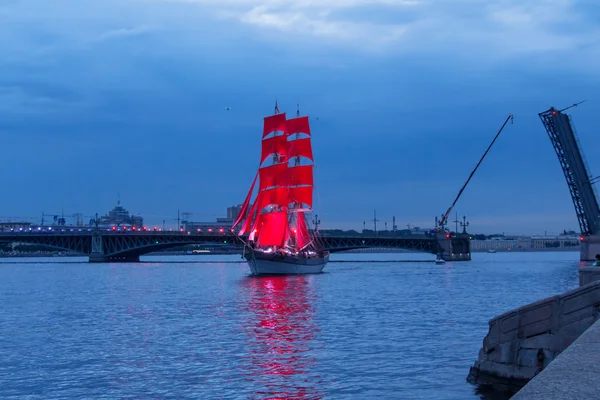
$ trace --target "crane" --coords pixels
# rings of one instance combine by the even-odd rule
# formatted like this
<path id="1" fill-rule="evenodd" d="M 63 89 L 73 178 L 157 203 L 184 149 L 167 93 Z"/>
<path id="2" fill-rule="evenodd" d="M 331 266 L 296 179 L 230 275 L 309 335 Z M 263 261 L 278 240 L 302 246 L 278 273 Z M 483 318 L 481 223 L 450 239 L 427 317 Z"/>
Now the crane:
<path id="1" fill-rule="evenodd" d="M 452 204 L 442 216 L 438 223 L 438 226 L 436 227 L 436 231 L 440 232 L 444 230 L 444 227 L 451 212 L 460 197 L 471 179 L 476 171 L 491 148 L 510 119 L 512 124 L 514 119 L 513 114 L 509 114 L 499 130 L 492 141 L 467 179 L 458 193 Z"/>

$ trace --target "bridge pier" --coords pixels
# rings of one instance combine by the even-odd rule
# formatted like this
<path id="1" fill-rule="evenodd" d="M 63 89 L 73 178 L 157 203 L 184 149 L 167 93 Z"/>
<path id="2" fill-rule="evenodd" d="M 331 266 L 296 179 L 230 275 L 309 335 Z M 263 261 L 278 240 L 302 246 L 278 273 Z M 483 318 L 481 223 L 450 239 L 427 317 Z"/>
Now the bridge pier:
<path id="1" fill-rule="evenodd" d="M 99 231 L 95 231 L 92 235 L 91 247 L 91 251 L 89 255 L 89 263 L 98 263 L 121 262 L 139 262 L 140 260 L 139 255 L 132 255 L 110 256 L 106 255 L 105 250 L 103 239 L 103 235 Z"/>
<path id="2" fill-rule="evenodd" d="M 470 242 L 470 235 L 460 235 L 452 237 L 447 237 L 445 233 L 439 233 L 437 236 L 437 257 L 443 259 L 446 261 L 471 261 Z"/>
<path id="3" fill-rule="evenodd" d="M 105 259 L 106 257 L 104 252 L 103 239 L 102 235 L 98 230 L 92 233 L 91 250 L 89 257 L 89 262 L 106 262 Z"/>
<path id="4" fill-rule="evenodd" d="M 600 254 L 600 236 L 596 235 L 592 235 L 588 236 L 583 236 L 584 240 L 580 244 L 580 261 L 595 261 L 596 254 Z"/>

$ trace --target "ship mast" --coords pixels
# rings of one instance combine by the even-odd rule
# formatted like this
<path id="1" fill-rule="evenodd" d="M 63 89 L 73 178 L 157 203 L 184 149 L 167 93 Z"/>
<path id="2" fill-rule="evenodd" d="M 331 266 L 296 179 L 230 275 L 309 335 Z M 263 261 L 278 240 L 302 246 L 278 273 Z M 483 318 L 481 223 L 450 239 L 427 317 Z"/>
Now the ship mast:
<path id="1" fill-rule="evenodd" d="M 295 118 L 287 119 L 285 112 L 281 114 L 276 101 L 273 115 L 265 117 L 261 145 L 262 149 L 258 172 L 233 227 L 244 221 L 238 235 L 250 234 L 248 240 L 256 246 L 270 249 L 289 247 L 297 251 L 311 244 L 304 212 L 311 210 L 313 199 L 313 165 L 301 165 L 301 157 L 313 160 L 308 117 L 300 117 L 300 111 L 298 106 Z M 250 200 L 258 178 L 258 194 L 250 207 Z M 269 165 L 262 165 L 269 157 L 273 162 Z M 289 160 L 293 158 L 295 162 L 290 167 Z M 308 135 L 303 139 L 300 134 Z"/>

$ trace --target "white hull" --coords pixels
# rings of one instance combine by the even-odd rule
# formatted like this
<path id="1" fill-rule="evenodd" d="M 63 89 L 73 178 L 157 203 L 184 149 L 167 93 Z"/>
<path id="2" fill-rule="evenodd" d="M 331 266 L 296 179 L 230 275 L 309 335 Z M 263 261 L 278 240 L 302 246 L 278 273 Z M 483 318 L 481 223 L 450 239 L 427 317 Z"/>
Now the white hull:
<path id="1" fill-rule="evenodd" d="M 309 258 L 297 257 L 273 253 L 264 253 L 252 250 L 246 249 L 243 256 L 248 262 L 252 275 L 288 275 L 311 274 L 321 273 L 325 267 L 329 260 L 329 254 L 326 253 L 318 257 Z"/>

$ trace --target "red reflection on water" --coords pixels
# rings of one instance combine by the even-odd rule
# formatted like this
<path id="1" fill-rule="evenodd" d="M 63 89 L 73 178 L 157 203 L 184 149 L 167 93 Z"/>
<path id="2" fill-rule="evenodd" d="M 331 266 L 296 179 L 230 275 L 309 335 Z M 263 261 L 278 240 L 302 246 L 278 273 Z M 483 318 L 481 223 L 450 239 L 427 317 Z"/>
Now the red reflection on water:
<path id="1" fill-rule="evenodd" d="M 320 380 L 314 371 L 315 358 L 310 355 L 309 344 L 318 328 L 312 318 L 314 311 L 311 302 L 313 295 L 310 286 L 311 277 L 299 276 L 286 276 L 282 277 L 271 277 L 249 278 L 244 282 L 248 293 L 248 314 L 252 317 L 247 327 L 251 370 L 248 375 L 250 380 L 263 386 L 265 390 L 255 391 L 256 395 L 266 399 L 319 399 L 323 396 L 314 386 Z"/>

